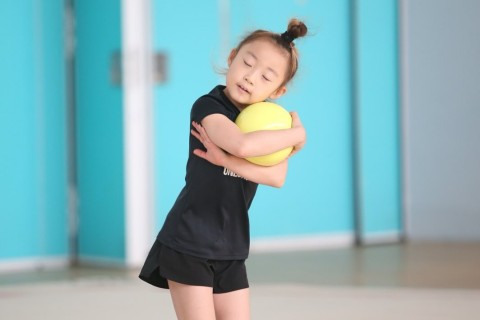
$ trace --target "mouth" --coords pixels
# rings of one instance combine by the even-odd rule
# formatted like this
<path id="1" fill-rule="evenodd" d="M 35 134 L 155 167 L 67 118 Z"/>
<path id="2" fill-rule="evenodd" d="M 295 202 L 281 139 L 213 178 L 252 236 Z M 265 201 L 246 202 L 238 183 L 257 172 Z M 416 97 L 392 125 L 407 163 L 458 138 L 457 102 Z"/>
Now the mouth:
<path id="1" fill-rule="evenodd" d="M 248 94 L 250 94 L 250 92 L 247 88 L 240 84 L 237 85 L 240 90 Z"/>

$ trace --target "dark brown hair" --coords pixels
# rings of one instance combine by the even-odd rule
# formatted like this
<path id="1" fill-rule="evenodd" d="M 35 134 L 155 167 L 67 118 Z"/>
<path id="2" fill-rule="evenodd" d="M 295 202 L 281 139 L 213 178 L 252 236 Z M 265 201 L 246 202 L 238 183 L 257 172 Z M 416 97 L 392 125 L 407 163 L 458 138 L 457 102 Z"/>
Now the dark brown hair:
<path id="1" fill-rule="evenodd" d="M 286 50 L 289 56 L 289 65 L 288 65 L 286 77 L 282 85 L 287 84 L 296 74 L 298 67 L 298 61 L 299 53 L 295 46 L 293 41 L 298 38 L 305 36 L 308 30 L 305 24 L 300 20 L 293 18 L 288 23 L 287 31 L 281 34 L 265 30 L 258 30 L 254 31 L 245 37 L 239 44 L 236 49 L 237 53 L 243 45 L 259 39 L 270 39 L 273 43 Z"/>

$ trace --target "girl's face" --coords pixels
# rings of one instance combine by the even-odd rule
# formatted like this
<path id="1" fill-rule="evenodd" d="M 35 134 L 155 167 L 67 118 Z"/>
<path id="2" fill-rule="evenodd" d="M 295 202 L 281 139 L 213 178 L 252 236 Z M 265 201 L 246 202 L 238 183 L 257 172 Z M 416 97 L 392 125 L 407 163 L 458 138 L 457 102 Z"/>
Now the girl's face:
<path id="1" fill-rule="evenodd" d="M 282 84 L 286 75 L 288 63 L 288 55 L 284 50 L 266 39 L 258 39 L 242 46 L 238 51 L 234 49 L 231 53 L 228 60 L 229 68 L 226 77 L 226 87 L 224 91 L 227 96 L 240 110 L 251 104 L 263 101 L 268 98 L 273 99 L 278 98 L 286 92 L 286 88 Z"/>

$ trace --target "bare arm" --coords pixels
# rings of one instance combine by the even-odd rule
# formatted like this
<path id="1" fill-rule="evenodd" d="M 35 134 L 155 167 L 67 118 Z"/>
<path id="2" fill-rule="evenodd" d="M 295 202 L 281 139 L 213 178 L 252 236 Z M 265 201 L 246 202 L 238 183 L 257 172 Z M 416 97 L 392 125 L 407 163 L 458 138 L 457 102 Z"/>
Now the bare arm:
<path id="1" fill-rule="evenodd" d="M 269 154 L 291 146 L 295 147 L 295 152 L 302 148 L 305 143 L 306 137 L 306 132 L 296 112 L 292 112 L 292 129 L 264 131 L 258 131 L 247 133 L 242 133 L 235 123 L 223 115 L 219 114 L 213 114 L 206 117 L 202 120 L 202 125 L 208 134 L 209 139 L 216 145 L 230 154 L 241 158 L 245 158 Z"/>
<path id="2" fill-rule="evenodd" d="M 212 142 L 203 127 L 197 123 L 193 123 L 193 125 L 196 130 L 192 130 L 192 135 L 199 139 L 208 151 L 204 151 L 199 149 L 194 150 L 194 154 L 216 165 L 225 167 L 246 179 L 257 183 L 279 188 L 282 187 L 285 181 L 288 167 L 288 161 L 286 160 L 276 165 L 267 167 L 261 166 L 251 163 L 246 160 L 227 153 Z"/>

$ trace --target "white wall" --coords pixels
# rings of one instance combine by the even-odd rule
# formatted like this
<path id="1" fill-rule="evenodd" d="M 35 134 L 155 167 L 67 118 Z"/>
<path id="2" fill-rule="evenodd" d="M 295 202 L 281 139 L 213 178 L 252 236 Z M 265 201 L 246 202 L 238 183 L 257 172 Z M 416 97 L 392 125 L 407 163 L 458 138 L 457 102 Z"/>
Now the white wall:
<path id="1" fill-rule="evenodd" d="M 480 10 L 480 0 L 404 0 L 400 2 L 403 14 L 403 83 L 405 191 L 405 206 L 408 237 L 414 240 L 480 240 L 480 36 L 480 21 L 478 17 Z"/>

